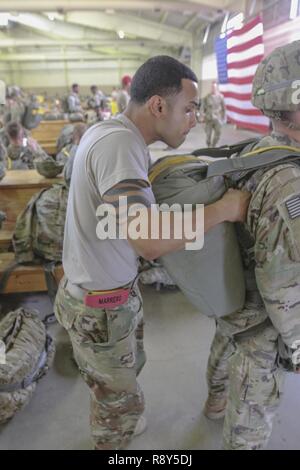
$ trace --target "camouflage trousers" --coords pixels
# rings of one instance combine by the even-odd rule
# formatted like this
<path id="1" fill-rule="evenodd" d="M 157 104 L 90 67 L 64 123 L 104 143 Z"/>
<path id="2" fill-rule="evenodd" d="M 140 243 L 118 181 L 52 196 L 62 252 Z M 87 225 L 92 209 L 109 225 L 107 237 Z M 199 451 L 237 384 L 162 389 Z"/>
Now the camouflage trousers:
<path id="1" fill-rule="evenodd" d="M 55 313 L 58 321 L 68 332 L 72 344 L 74 356 L 82 376 L 89 388 L 91 401 L 90 406 L 90 422 L 92 439 L 97 450 L 116 450 L 125 448 L 132 438 L 136 424 L 144 409 L 144 398 L 136 378 L 143 366 L 146 359 L 143 346 L 143 319 L 142 298 L 137 286 L 133 288 L 127 303 L 111 310 L 97 309 L 87 307 L 80 301 L 71 296 L 65 286 L 67 281 L 63 279 L 60 284 L 55 303 Z"/>
<path id="2" fill-rule="evenodd" d="M 209 394 L 217 398 L 227 397 L 227 403 L 223 434 L 223 448 L 230 450 L 254 450 L 264 448 L 268 442 L 272 429 L 273 420 L 281 398 L 285 373 L 283 369 L 277 366 L 278 354 L 277 342 L 278 338 L 278 333 L 268 319 L 262 327 L 254 328 L 249 331 L 235 335 L 232 337 L 224 335 L 222 328 L 218 325 L 211 349 L 207 371 L 207 378 Z"/>
<path id="3" fill-rule="evenodd" d="M 207 146 L 210 147 L 216 147 L 221 135 L 221 126 L 220 122 L 216 119 L 210 121 L 206 121 L 205 125 L 205 129 Z"/>

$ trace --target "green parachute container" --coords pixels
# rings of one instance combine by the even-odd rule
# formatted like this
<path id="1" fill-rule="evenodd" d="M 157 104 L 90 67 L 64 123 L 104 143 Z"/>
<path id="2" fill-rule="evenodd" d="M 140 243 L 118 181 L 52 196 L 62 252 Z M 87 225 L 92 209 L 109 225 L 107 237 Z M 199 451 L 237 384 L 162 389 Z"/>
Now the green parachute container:
<path id="1" fill-rule="evenodd" d="M 170 206 L 176 204 L 211 204 L 220 199 L 227 189 L 226 180 L 238 181 L 238 175 L 244 178 L 255 169 L 274 166 L 287 161 L 295 161 L 300 159 L 299 149 L 283 146 L 261 148 L 251 151 L 258 141 L 251 140 L 234 146 L 217 149 L 205 149 L 197 151 L 190 155 L 181 155 L 165 157 L 157 161 L 150 169 L 149 177 L 156 200 L 158 204 L 166 203 Z M 216 226 L 205 234 L 203 249 L 196 251 L 183 250 L 162 256 L 159 260 L 166 269 L 171 277 L 189 300 L 199 311 L 208 316 L 217 318 L 228 315 L 244 307 L 245 298 L 245 282 L 242 261 L 234 224 L 226 222 Z M 204 156 L 214 156 L 218 159 L 210 161 Z M 236 156 L 243 150 L 243 156 Z M 233 158 L 218 158 L 232 156 Z"/>

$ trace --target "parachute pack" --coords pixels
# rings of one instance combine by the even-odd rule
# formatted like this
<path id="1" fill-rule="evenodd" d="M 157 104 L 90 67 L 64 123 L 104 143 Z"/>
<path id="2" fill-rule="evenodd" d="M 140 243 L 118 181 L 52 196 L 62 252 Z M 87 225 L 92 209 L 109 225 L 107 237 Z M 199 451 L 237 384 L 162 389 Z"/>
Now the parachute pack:
<path id="1" fill-rule="evenodd" d="M 47 261 L 61 262 L 65 220 L 68 196 L 68 188 L 65 184 L 57 183 L 48 188 L 42 190 L 31 198 L 23 212 L 18 216 L 13 237 L 13 245 L 17 261 L 21 263 L 34 261 L 37 257 Z"/>
<path id="2" fill-rule="evenodd" d="M 26 405 L 35 391 L 37 382 L 44 376 L 50 367 L 53 361 L 55 350 L 54 344 L 43 323 L 39 318 L 36 312 L 31 311 L 21 308 L 7 314 L 0 322 L 0 422 L 1 425 L 13 417 L 15 413 Z"/>
<path id="3" fill-rule="evenodd" d="M 166 203 L 170 206 L 176 204 L 210 204 L 218 200 L 229 187 L 236 187 L 238 181 L 257 170 L 261 168 L 269 168 L 287 162 L 300 161 L 300 149 L 286 146 L 279 146 L 253 149 L 259 141 L 253 139 L 233 146 L 214 149 L 200 149 L 189 155 L 181 155 L 165 157 L 157 161 L 150 169 L 149 177 L 156 200 L 158 204 Z M 244 306 L 245 298 L 245 287 L 244 274 L 240 252 L 234 224 L 226 222 L 218 225 L 205 234 L 204 248 L 197 251 L 190 251 L 184 250 L 166 255 L 159 260 L 166 269 L 171 277 L 194 306 L 204 314 L 211 317 L 222 317 L 240 309 Z M 207 157 L 216 157 L 216 160 L 208 161 Z"/>

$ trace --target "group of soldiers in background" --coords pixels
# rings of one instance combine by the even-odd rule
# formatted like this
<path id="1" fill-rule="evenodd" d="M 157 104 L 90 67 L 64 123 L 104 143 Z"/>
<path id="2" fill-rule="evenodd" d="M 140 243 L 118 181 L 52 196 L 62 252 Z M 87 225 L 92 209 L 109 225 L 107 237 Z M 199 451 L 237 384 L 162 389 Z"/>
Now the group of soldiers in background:
<path id="1" fill-rule="evenodd" d="M 128 74 L 121 79 L 122 88 L 118 90 L 114 89 L 110 98 L 106 95 L 95 85 L 90 86 L 90 95 L 82 99 L 79 94 L 80 88 L 77 82 L 73 84 L 69 94 L 62 97 L 55 97 L 48 99 L 47 95 L 39 96 L 32 94 L 27 94 L 17 86 L 11 86 L 7 87 L 6 99 L 5 104 L 0 107 L 0 177 L 4 176 L 6 169 L 31 169 L 37 166 L 33 162 L 44 161 L 53 163 L 54 159 L 45 152 L 34 139 L 30 138 L 30 130 L 38 126 L 41 120 L 58 120 L 62 119 L 76 123 L 81 122 L 89 126 L 124 111 L 130 98 L 130 90 L 131 78 Z M 73 142 L 70 133 L 74 127 L 66 126 L 58 140 L 66 136 L 71 139 L 66 143 L 67 148 L 58 147 L 56 162 L 61 163 L 63 158 L 58 158 L 64 150 L 64 156 L 70 153 L 69 145 Z M 84 125 L 80 127 L 80 132 L 86 127 Z"/>
<path id="2" fill-rule="evenodd" d="M 55 120 L 66 119 L 72 122 L 84 121 L 89 124 L 109 118 L 114 115 L 123 112 L 126 107 L 130 97 L 130 91 L 131 77 L 126 74 L 121 80 L 121 89 L 114 88 L 110 96 L 108 96 L 95 85 L 90 86 L 90 94 L 87 96 L 80 96 L 80 87 L 78 83 L 73 84 L 69 93 L 62 96 L 56 95 L 52 97 L 48 97 L 46 91 L 43 95 L 27 94 L 17 86 L 11 86 L 7 87 L 6 101 L 0 110 L 0 120 L 3 126 L 12 121 L 21 123 L 27 129 L 32 129 L 38 126 L 40 120 Z"/>

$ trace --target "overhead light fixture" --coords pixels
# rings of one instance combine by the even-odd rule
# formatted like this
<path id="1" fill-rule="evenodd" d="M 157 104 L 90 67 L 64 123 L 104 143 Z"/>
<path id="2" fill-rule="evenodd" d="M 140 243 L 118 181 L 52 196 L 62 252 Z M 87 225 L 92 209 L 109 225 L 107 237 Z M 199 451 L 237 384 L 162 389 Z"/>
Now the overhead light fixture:
<path id="1" fill-rule="evenodd" d="M 298 15 L 299 4 L 299 0 L 291 0 L 290 17 L 291 20 L 295 19 Z"/>
<path id="2" fill-rule="evenodd" d="M 252 16 L 254 14 L 256 7 L 257 0 L 252 0 L 251 5 L 249 11 L 249 16 Z"/>
<path id="3" fill-rule="evenodd" d="M 46 15 L 49 17 L 47 18 L 51 21 L 54 21 L 55 19 L 55 18 L 54 14 L 50 13 Z"/>
<path id="4" fill-rule="evenodd" d="M 226 33 L 227 29 L 227 25 L 229 18 L 229 12 L 227 12 L 224 18 L 223 25 L 222 23 L 221 33 L 224 34 Z"/>
<path id="5" fill-rule="evenodd" d="M 105 13 L 108 14 L 114 14 L 115 12 L 115 10 L 113 9 L 109 9 L 109 8 L 105 10 Z"/>
<path id="6" fill-rule="evenodd" d="M 124 39 L 125 35 L 124 31 L 123 30 L 119 30 L 118 33 L 118 35 L 120 39 Z"/>
<path id="7" fill-rule="evenodd" d="M 210 23 L 206 28 L 206 29 L 203 40 L 203 44 L 206 44 L 207 42 L 210 30 Z"/>
<path id="8" fill-rule="evenodd" d="M 8 22 L 10 18 L 10 14 L 8 13 L 0 13 L 0 27 L 4 27 L 8 26 Z"/>

